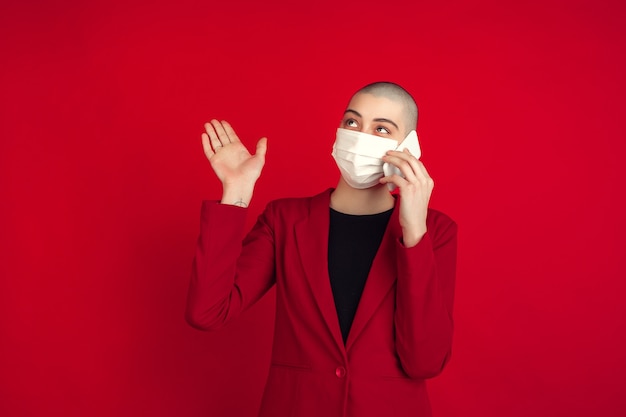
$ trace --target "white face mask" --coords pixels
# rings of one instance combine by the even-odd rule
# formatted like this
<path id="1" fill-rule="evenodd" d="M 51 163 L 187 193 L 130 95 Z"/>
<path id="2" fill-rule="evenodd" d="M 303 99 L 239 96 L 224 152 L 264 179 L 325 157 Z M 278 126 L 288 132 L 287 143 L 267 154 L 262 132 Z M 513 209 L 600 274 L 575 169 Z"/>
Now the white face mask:
<path id="1" fill-rule="evenodd" d="M 339 168 L 343 178 L 352 188 L 363 189 L 376 185 L 381 177 L 396 173 L 401 176 L 400 170 L 393 166 L 383 162 L 382 158 L 387 151 L 394 150 L 401 151 L 406 148 L 418 159 L 421 155 L 416 131 L 412 130 L 400 144 L 395 140 L 384 138 L 348 129 L 338 128 L 332 154 Z M 391 191 L 396 185 L 388 184 Z"/>

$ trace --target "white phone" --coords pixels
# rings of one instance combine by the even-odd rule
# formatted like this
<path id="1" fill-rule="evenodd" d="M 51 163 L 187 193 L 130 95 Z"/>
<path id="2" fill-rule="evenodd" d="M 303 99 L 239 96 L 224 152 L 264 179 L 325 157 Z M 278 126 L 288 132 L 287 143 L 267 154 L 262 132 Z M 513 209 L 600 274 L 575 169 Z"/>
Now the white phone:
<path id="1" fill-rule="evenodd" d="M 420 159 L 421 155 L 421 150 L 417 134 L 415 130 L 412 130 L 406 137 L 398 146 L 395 150 L 398 151 L 403 151 L 404 149 L 408 149 L 410 153 L 418 159 Z M 388 163 L 383 164 L 383 169 L 385 176 L 396 174 L 403 176 L 402 175 L 401 171 L 396 167 Z M 388 188 L 392 191 L 397 187 L 393 184 L 388 182 Z"/>

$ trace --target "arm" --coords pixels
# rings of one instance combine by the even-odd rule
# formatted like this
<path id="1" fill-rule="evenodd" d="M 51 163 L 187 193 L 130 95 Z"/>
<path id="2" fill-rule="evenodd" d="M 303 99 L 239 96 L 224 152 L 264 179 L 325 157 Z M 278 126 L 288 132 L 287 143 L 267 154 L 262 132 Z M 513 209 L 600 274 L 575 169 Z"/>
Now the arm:
<path id="1" fill-rule="evenodd" d="M 252 230 L 244 239 L 244 228 L 247 209 L 204 200 L 201 215 L 201 231 L 197 244 L 187 302 L 186 319 L 191 326 L 203 330 L 218 329 L 260 299 L 274 284 L 274 243 L 272 229 L 270 222 L 270 205 L 260 217 Z"/>
<path id="2" fill-rule="evenodd" d="M 194 327 L 207 330 L 219 327 L 259 299 L 274 283 L 274 250 L 273 235 L 267 210 L 263 213 L 242 245 L 247 207 L 252 197 L 254 186 L 264 165 L 267 145 L 266 137 L 258 141 L 256 155 L 250 154 L 227 122 L 213 120 L 205 125 L 206 132 L 202 134 L 202 143 L 205 154 L 223 187 L 223 195 L 221 203 L 205 201 L 202 206 L 200 235 L 195 254 L 186 312 L 186 319 Z"/>
<path id="3" fill-rule="evenodd" d="M 457 225 L 448 217 L 440 215 L 434 224 L 429 224 L 429 229 L 417 245 L 407 249 L 398 241 L 396 309 L 394 320 L 396 335 L 396 349 L 403 368 L 409 377 L 423 379 L 439 375 L 450 358 L 453 328 L 452 318 L 455 280 L 457 241 Z"/>
<path id="4" fill-rule="evenodd" d="M 402 241 L 398 243 L 396 306 L 394 319 L 397 353 L 404 370 L 410 377 L 422 379 L 438 375 L 449 360 L 452 340 L 452 307 L 453 303 L 456 265 L 457 231 L 456 224 L 446 216 L 433 211 L 434 218 L 428 218 L 428 203 L 434 187 L 434 182 L 421 162 L 406 149 L 402 151 L 390 151 L 383 159 L 399 168 L 402 175 L 394 174 L 381 179 L 381 183 L 393 183 L 400 189 L 400 222 L 402 229 Z"/>

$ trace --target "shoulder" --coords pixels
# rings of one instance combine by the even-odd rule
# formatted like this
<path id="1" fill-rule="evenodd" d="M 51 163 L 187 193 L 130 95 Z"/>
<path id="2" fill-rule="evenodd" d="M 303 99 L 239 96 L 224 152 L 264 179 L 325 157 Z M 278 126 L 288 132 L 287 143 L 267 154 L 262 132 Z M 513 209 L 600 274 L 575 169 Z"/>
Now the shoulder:
<path id="1" fill-rule="evenodd" d="M 332 188 L 315 195 L 303 197 L 293 197 L 276 199 L 269 202 L 266 207 L 265 211 L 277 217 L 294 219 L 294 218 L 308 215 L 312 212 L 323 208 L 328 209 L 330 201 L 330 195 Z"/>
<path id="2" fill-rule="evenodd" d="M 281 198 L 270 201 L 267 206 L 275 210 L 303 209 L 309 206 L 311 201 L 312 197 L 288 197 L 286 198 Z"/>
<path id="3" fill-rule="evenodd" d="M 436 209 L 429 208 L 427 215 L 427 229 L 436 242 L 446 241 L 452 238 L 456 238 L 458 227 L 456 222 L 448 215 Z"/>
<path id="4" fill-rule="evenodd" d="M 266 207 L 266 211 L 278 216 L 282 217 L 286 216 L 290 217 L 299 213 L 304 213 L 309 211 L 311 197 L 295 197 L 293 198 L 282 198 L 270 201 Z"/>
<path id="5" fill-rule="evenodd" d="M 436 209 L 430 208 L 428 208 L 427 217 L 428 220 L 435 223 L 440 224 L 452 224 L 456 225 L 456 223 L 451 217 L 444 213 Z"/>

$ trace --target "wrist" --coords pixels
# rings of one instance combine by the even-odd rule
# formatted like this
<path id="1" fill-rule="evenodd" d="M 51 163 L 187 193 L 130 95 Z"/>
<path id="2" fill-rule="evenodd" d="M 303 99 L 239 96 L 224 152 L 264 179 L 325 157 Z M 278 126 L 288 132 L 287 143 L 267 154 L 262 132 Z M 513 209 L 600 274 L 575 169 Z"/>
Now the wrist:
<path id="1" fill-rule="evenodd" d="M 246 202 L 242 199 L 237 200 L 233 201 L 232 199 L 222 199 L 219 204 L 227 205 L 231 205 L 243 208 L 247 208 L 250 202 Z"/>
<path id="2" fill-rule="evenodd" d="M 229 187 L 225 186 L 223 192 L 221 203 L 222 204 L 234 205 L 240 207 L 246 208 L 250 203 L 252 196 L 252 189 L 248 189 L 247 187 Z"/>
<path id="3" fill-rule="evenodd" d="M 403 229 L 402 241 L 405 247 L 409 248 L 414 246 L 418 244 L 426 233 L 426 228 L 415 229 L 411 230 Z"/>

